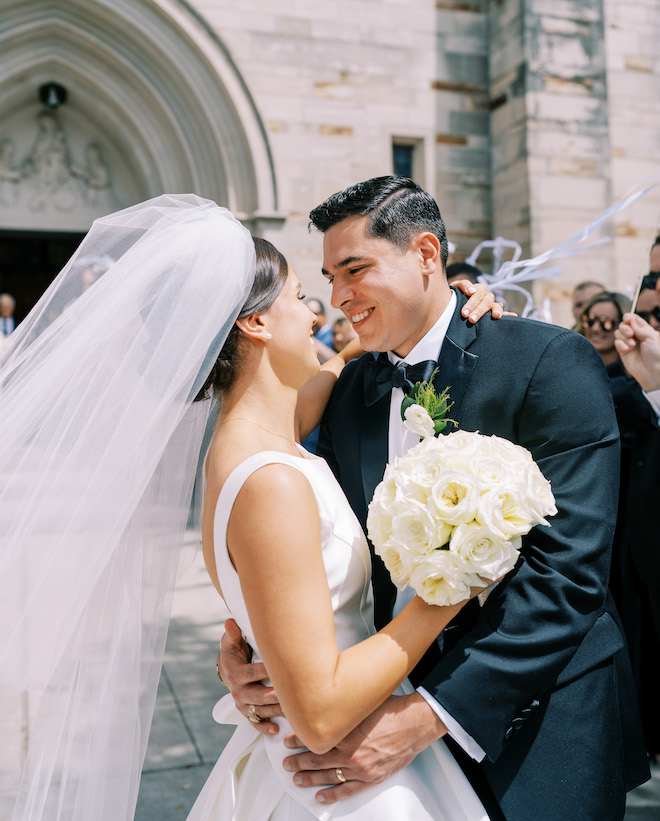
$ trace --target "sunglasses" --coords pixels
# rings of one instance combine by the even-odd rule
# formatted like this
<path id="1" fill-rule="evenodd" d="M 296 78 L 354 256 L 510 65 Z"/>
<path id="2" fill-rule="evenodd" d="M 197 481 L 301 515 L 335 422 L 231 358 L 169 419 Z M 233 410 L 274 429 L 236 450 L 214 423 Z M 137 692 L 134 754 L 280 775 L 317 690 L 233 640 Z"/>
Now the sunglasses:
<path id="1" fill-rule="evenodd" d="M 637 315 L 647 322 L 649 322 L 652 316 L 657 322 L 660 322 L 660 306 L 656 306 L 650 311 L 636 311 Z"/>
<path id="2" fill-rule="evenodd" d="M 583 327 L 591 329 L 597 321 L 599 323 L 603 331 L 610 332 L 617 328 L 620 323 L 619 320 L 615 320 L 611 318 L 603 316 L 597 316 L 593 317 L 583 317 L 582 322 Z"/>

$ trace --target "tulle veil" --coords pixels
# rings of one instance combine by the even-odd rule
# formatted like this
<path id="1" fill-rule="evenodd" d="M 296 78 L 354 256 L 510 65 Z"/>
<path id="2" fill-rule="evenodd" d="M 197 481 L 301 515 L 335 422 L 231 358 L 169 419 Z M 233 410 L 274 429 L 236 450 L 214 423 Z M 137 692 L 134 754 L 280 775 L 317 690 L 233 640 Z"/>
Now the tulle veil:
<path id="1" fill-rule="evenodd" d="M 68 264 L 0 352 L 0 737 L 22 740 L 15 754 L 5 748 L 2 781 L 21 777 L 14 821 L 122 821 L 133 817 L 163 655 L 173 591 L 203 439 L 213 409 L 211 401 L 193 403 L 254 281 L 255 253 L 251 234 L 225 209 L 190 194 L 160 197 L 97 220 Z"/>

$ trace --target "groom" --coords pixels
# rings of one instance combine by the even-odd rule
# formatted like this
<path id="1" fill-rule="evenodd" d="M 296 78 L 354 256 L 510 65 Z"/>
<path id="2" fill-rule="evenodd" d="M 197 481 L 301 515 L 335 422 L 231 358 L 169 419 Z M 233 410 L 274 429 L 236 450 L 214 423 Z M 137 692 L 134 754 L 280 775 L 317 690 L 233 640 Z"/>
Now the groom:
<path id="1" fill-rule="evenodd" d="M 581 335 L 552 326 L 513 318 L 469 324 L 461 315 L 464 299 L 448 287 L 445 275 L 447 244 L 444 225 L 434 199 L 406 177 L 380 177 L 339 192 L 311 212 L 312 223 L 324 233 L 324 274 L 332 286 L 332 304 L 350 319 L 365 350 L 389 354 L 367 354 L 344 369 L 325 414 L 317 450 L 332 466 L 360 522 L 365 524 L 368 503 L 388 461 L 413 445 L 399 417 L 407 376 L 391 365 L 427 361 L 426 372 L 437 366 L 436 389 L 450 386 L 451 414 L 461 428 L 502 436 L 529 449 L 552 486 L 559 512 L 549 528 L 537 527 L 524 539 L 523 558 L 480 608 L 476 601 L 466 607 L 411 676 L 419 690 L 409 696 L 392 697 L 328 754 L 293 754 L 285 763 L 297 784 L 322 786 L 321 797 L 328 804 L 367 788 L 402 767 L 433 740 L 444 736 L 493 818 L 520 821 L 612 820 L 624 818 L 625 792 L 649 777 L 621 629 L 607 591 L 611 540 L 617 513 L 618 435 L 606 375 L 597 353 Z M 377 627 L 383 626 L 404 603 L 379 559 L 374 556 L 373 578 Z M 224 652 L 223 671 L 233 660 Z M 292 736 L 287 745 L 300 746 Z"/>

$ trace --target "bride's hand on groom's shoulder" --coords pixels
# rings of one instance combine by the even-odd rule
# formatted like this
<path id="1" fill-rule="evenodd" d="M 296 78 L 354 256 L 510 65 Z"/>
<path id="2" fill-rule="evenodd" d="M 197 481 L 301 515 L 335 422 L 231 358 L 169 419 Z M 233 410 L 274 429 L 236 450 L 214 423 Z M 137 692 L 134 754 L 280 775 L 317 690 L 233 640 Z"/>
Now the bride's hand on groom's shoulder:
<path id="1" fill-rule="evenodd" d="M 453 281 L 452 285 L 461 291 L 468 299 L 461 311 L 462 316 L 469 319 L 473 324 L 489 312 L 491 312 L 493 319 L 499 319 L 505 314 L 502 304 L 495 301 L 495 296 L 484 283 L 473 283 L 468 280 Z"/>
<path id="2" fill-rule="evenodd" d="M 421 696 L 416 693 L 405 696 L 392 696 L 342 740 L 336 747 L 324 754 L 317 754 L 307 751 L 287 757 L 283 762 L 284 768 L 294 774 L 294 784 L 306 787 L 312 786 L 325 787 L 316 794 L 316 799 L 325 804 L 336 803 L 380 783 L 386 778 L 406 766 L 424 749 L 447 732 L 444 725 Z M 303 746 L 295 734 L 289 734 L 283 738 L 285 746 L 293 750 Z M 346 781 L 339 779 L 338 770 Z"/>
<path id="3" fill-rule="evenodd" d="M 230 692 L 239 711 L 248 718 L 250 706 L 255 707 L 251 714 L 263 720 L 257 723 L 250 719 L 256 728 L 264 734 L 276 734 L 279 730 L 277 723 L 266 720 L 283 714 L 274 689 L 260 683 L 268 677 L 264 663 L 251 663 L 251 649 L 243 637 L 240 628 L 233 619 L 228 619 L 225 624 L 225 629 L 217 662 L 217 669 L 220 679 Z"/>

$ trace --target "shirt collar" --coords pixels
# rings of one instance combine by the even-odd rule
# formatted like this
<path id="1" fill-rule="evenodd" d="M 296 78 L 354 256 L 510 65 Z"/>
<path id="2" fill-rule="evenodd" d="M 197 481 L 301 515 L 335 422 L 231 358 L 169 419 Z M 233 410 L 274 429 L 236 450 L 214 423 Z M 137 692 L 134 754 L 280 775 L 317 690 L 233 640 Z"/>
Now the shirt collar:
<path id="1" fill-rule="evenodd" d="M 457 304 L 456 293 L 452 290 L 449 302 L 437 322 L 403 359 L 390 350 L 387 354 L 391 364 L 397 364 L 400 360 L 409 364 L 414 364 L 427 360 L 437 360 L 449 326 Z"/>

